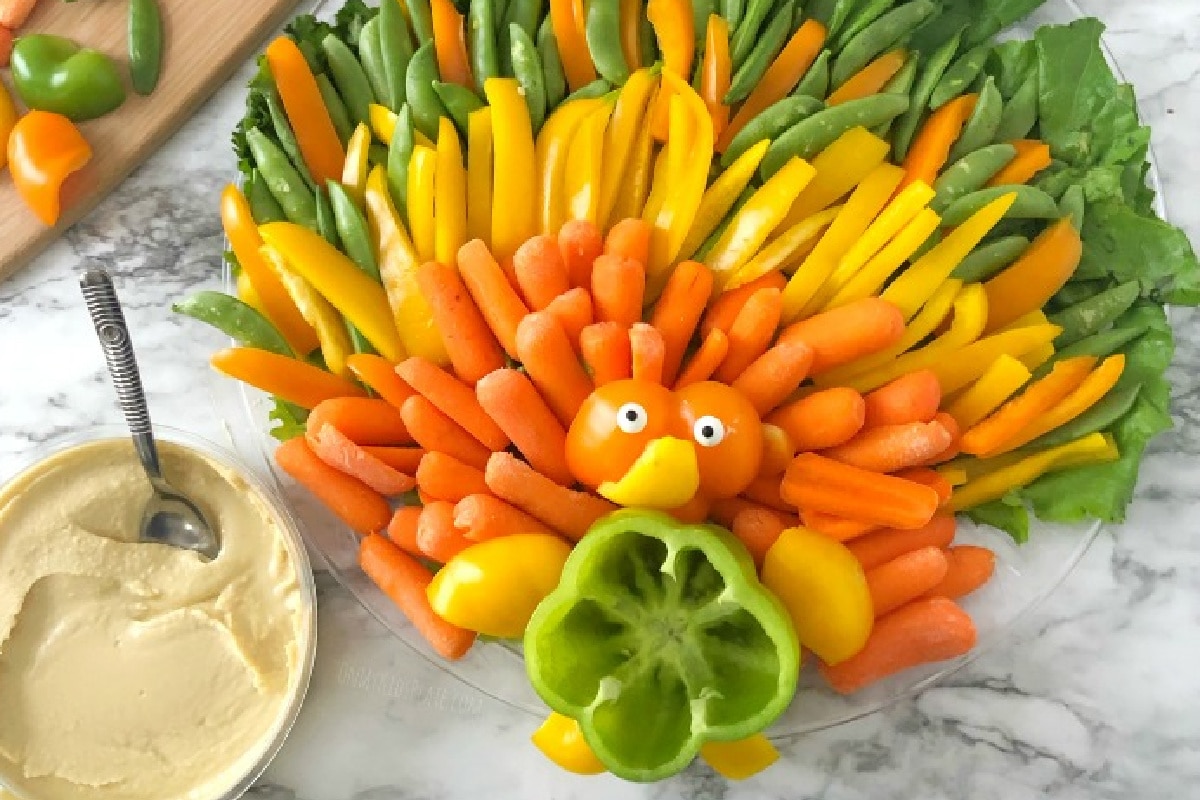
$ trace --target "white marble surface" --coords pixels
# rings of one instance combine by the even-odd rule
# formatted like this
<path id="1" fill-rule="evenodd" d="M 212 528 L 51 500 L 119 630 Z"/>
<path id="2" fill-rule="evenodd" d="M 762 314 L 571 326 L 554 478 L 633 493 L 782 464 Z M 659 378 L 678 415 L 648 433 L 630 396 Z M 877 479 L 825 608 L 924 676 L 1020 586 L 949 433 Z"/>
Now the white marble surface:
<path id="1" fill-rule="evenodd" d="M 729 785 L 698 765 L 677 779 L 652 787 L 629 786 L 607 777 L 580 779 L 556 771 L 526 741 L 536 721 L 463 686 L 397 642 L 326 574 L 320 576 L 320 654 L 309 701 L 289 743 L 251 797 L 314 800 L 501 797 L 606 798 L 628 797 L 869 799 L 908 798 L 1186 798 L 1200 795 L 1200 451 L 1200 338 L 1193 313 L 1175 316 L 1180 345 L 1174 376 L 1176 429 L 1153 447 L 1128 524 L 1103 535 L 1071 578 L 1011 639 L 944 685 L 868 719 L 790 742 L 781 763 L 749 783 Z M 168 301 L 191 289 L 215 285 L 221 268 L 217 192 L 234 170 L 226 136 L 239 112 L 241 75 L 215 97 L 157 156 L 35 264 L 0 287 L 0 475 L 50 435 L 120 421 L 73 278 L 84 264 L 99 262 L 115 272 L 135 335 L 156 420 L 218 439 L 224 438 L 204 358 L 222 339 L 167 313 Z M 1200 7 L 1195 0 L 1085 0 L 1080 5 L 1109 23 L 1108 41 L 1135 87 L 1151 125 L 1172 217 L 1200 243 L 1200 163 L 1193 144 L 1200 125 Z"/>

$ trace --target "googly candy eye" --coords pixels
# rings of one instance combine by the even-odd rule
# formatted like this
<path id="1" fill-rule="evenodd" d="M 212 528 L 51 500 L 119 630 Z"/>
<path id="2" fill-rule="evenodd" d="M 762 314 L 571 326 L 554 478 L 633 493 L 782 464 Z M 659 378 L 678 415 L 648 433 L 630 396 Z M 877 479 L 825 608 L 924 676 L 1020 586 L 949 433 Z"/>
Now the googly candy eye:
<path id="1" fill-rule="evenodd" d="M 707 415 L 697 419 L 693 427 L 693 437 L 698 444 L 703 447 L 714 447 L 720 444 L 724 440 L 726 433 L 725 424 L 715 416 Z"/>
<path id="2" fill-rule="evenodd" d="M 624 432 L 630 434 L 636 434 L 641 432 L 648 426 L 649 416 L 645 408 L 637 403 L 630 402 L 623 405 L 618 409 L 616 422 L 618 427 Z"/>

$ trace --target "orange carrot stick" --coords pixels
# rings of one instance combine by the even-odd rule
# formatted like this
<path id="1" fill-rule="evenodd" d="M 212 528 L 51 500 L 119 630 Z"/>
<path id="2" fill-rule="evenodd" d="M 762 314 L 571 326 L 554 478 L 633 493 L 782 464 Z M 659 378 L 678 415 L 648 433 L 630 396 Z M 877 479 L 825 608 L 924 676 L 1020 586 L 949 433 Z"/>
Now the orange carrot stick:
<path id="1" fill-rule="evenodd" d="M 729 339 L 722 330 L 715 328 L 707 334 L 700 347 L 692 356 L 680 373 L 674 388 L 678 390 L 693 384 L 709 380 L 725 358 L 729 348 Z"/>
<path id="2" fill-rule="evenodd" d="M 604 243 L 604 253 L 618 257 L 633 260 L 644 265 L 648 263 L 652 228 L 649 223 L 639 218 L 629 218 L 617 222 L 609 231 Z"/>
<path id="3" fill-rule="evenodd" d="M 795 513 L 795 507 L 783 500 L 780 494 L 781 476 L 756 477 L 743 492 L 741 496 L 773 509 L 788 513 Z"/>
<path id="4" fill-rule="evenodd" d="M 415 395 L 406 402 L 401 411 L 404 420 L 417 443 L 427 450 L 444 452 L 462 462 L 480 469 L 484 466 L 491 451 L 423 396 Z"/>
<path id="5" fill-rule="evenodd" d="M 615 322 L 601 322 L 588 325 L 580 334 L 580 347 L 583 360 L 590 369 L 593 381 L 596 386 L 630 378 L 632 374 L 631 347 L 629 333 L 629 329 Z"/>
<path id="6" fill-rule="evenodd" d="M 427 496 L 444 501 L 457 502 L 472 494 L 488 492 L 483 471 L 460 461 L 445 453 L 434 451 L 427 454 L 422 460 L 416 471 L 416 483 Z"/>
<path id="7" fill-rule="evenodd" d="M 812 453 L 803 453 L 793 460 L 786 473 L 781 488 L 781 497 L 792 505 L 864 522 L 906 529 L 915 529 L 926 526 L 939 507 L 938 494 L 931 488 L 906 480 L 872 472 Z"/>
<path id="8" fill-rule="evenodd" d="M 711 519 L 727 529 L 731 529 L 738 514 L 748 509 L 759 509 L 771 511 L 767 507 L 742 497 L 736 497 L 712 501 L 710 509 L 710 515 Z"/>
<path id="9" fill-rule="evenodd" d="M 475 542 L 511 535 L 534 533 L 552 534 L 553 532 L 538 520 L 491 494 L 485 487 L 485 492 L 472 494 L 459 501 L 455 507 L 454 518 L 455 526 L 464 531 L 467 538 Z"/>
<path id="10" fill-rule="evenodd" d="M 768 509 L 748 508 L 737 514 L 733 521 L 732 532 L 748 549 L 757 567 L 761 567 L 767 553 L 785 529 L 797 526 L 798 521 L 787 515 Z"/>
<path id="11" fill-rule="evenodd" d="M 701 323 L 701 334 L 706 337 L 712 329 L 716 328 L 728 333 L 741 310 L 751 296 L 763 289 L 775 289 L 782 291 L 786 286 L 787 280 L 780 271 L 771 271 L 754 280 L 719 295 L 711 304 Z"/>
<path id="12" fill-rule="evenodd" d="M 359 558 L 360 567 L 398 607 L 438 654 L 447 659 L 456 660 L 465 655 L 475 641 L 476 634 L 448 623 L 430 607 L 426 591 L 434 576 L 424 566 L 383 537 L 378 535 L 366 537 L 361 544 Z"/>
<path id="13" fill-rule="evenodd" d="M 324 186 L 327 180 L 340 180 L 345 159 L 345 150 L 340 141 L 313 74 L 304 56 L 295 42 L 287 36 L 279 36 L 266 48 L 265 57 L 304 162 L 318 186 Z"/>
<path id="14" fill-rule="evenodd" d="M 422 554 L 436 562 L 444 564 L 460 552 L 472 544 L 454 524 L 454 503 L 443 501 L 435 501 L 425 505 L 418 521 L 417 536 L 417 545 Z"/>
<path id="15" fill-rule="evenodd" d="M 375 491 L 385 496 L 395 496 L 411 490 L 416 484 L 411 476 L 400 472 L 368 453 L 331 425 L 325 424 L 318 428 L 309 428 L 306 435 L 309 445 L 315 454 L 328 465 L 361 481 Z"/>
<path id="16" fill-rule="evenodd" d="M 671 385 L 677 377 L 684 355 L 712 293 L 713 283 L 712 272 L 704 265 L 694 261 L 685 261 L 676 266 L 666 283 L 662 293 L 653 308 L 650 322 L 662 335 L 665 347 L 663 381 L 665 385 Z"/>
<path id="17" fill-rule="evenodd" d="M 780 341 L 802 340 L 814 350 L 814 359 L 811 371 L 815 375 L 886 349 L 900 340 L 906 330 L 902 312 L 889 302 L 874 297 L 860 300 L 798 322 L 784 329 L 780 336 Z"/>
<path id="18" fill-rule="evenodd" d="M 362 449 L 399 472 L 410 475 L 414 474 L 419 465 L 421 459 L 427 451 L 419 447 L 408 447 L 361 445 Z"/>
<path id="19" fill-rule="evenodd" d="M 925 547 L 900 556 L 867 572 L 866 576 L 876 617 L 881 617 L 924 595 L 943 581 L 948 574 L 948 560 L 941 549 L 934 547 Z"/>
<path id="20" fill-rule="evenodd" d="M 398 409 L 415 392 L 396 374 L 394 366 L 391 362 L 379 355 L 363 353 L 349 355 L 346 360 L 347 366 L 360 381 L 369 387 L 385 400 Z"/>
<path id="21" fill-rule="evenodd" d="M 938 494 L 939 500 L 942 506 L 951 499 L 953 492 L 953 485 L 943 476 L 934 470 L 924 467 L 915 467 L 897 472 L 895 476 L 931 487 Z"/>
<path id="22" fill-rule="evenodd" d="M 564 487 L 531 466 L 508 453 L 495 453 L 489 461 L 485 474 L 488 486 L 496 495 L 574 541 L 579 541 L 597 520 L 616 509 L 615 505 L 590 493 L 574 491 Z"/>
<path id="23" fill-rule="evenodd" d="M 384 497 L 358 480 L 328 465 L 315 454 L 304 437 L 297 437 L 281 444 L 275 451 L 275 460 L 280 467 L 315 496 L 339 518 L 360 535 L 367 535 L 384 529 L 390 521 L 391 509 Z"/>
<path id="24" fill-rule="evenodd" d="M 596 259 L 603 253 L 604 243 L 600 233 L 594 224 L 586 220 L 573 220 L 565 223 L 558 233 L 558 241 L 563 261 L 566 265 L 572 286 L 590 289 L 593 265 Z"/>
<path id="25" fill-rule="evenodd" d="M 452 365 L 458 376 L 471 385 L 493 370 L 503 367 L 505 363 L 504 353 L 484 318 L 468 293 L 456 270 L 436 262 L 429 262 L 418 268 L 416 276 L 419 289 L 429 303 L 434 321 L 440 332 Z"/>
<path id="26" fill-rule="evenodd" d="M 459 250 L 457 261 L 462 279 L 476 305 L 493 333 L 510 357 L 516 358 L 515 338 L 517 325 L 528 314 L 528 310 L 502 268 L 496 261 L 483 241 L 477 239 L 469 242 Z"/>
<path id="27" fill-rule="evenodd" d="M 914 602 L 878 620 L 863 650 L 846 661 L 833 666 L 821 665 L 822 674 L 833 689 L 842 694 L 850 694 L 874 682 L 906 669 L 926 663 L 947 660 L 963 655 L 974 647 L 977 637 L 975 627 L 970 617 L 952 601 L 938 597 Z"/>
<path id="28" fill-rule="evenodd" d="M 922 181 L 932 186 L 948 160 L 950 153 L 964 126 L 972 114 L 979 98 L 978 94 L 966 94 L 946 104 L 933 113 L 923 126 L 914 141 L 903 164 L 906 174 L 897 191 L 917 181 Z"/>
<path id="29" fill-rule="evenodd" d="M 774 289 L 763 289 L 752 295 L 739 313 L 728 333 L 729 343 L 728 353 L 715 374 L 716 379 L 724 383 L 732 383 L 759 357 L 767 350 L 777 330 L 783 309 L 782 293 Z"/>
<path id="30" fill-rule="evenodd" d="M 470 88 L 473 84 L 466 44 L 464 19 L 451 0 L 430 0 L 430 7 L 435 51 L 441 80 L 458 84 Z"/>
<path id="31" fill-rule="evenodd" d="M 566 430 L 529 378 L 515 369 L 496 370 L 479 382 L 475 390 L 480 403 L 509 437 L 518 450 L 527 458 L 534 469 L 563 486 L 569 486 L 575 482 L 566 462 Z"/>
<path id="32" fill-rule="evenodd" d="M 521 292 L 529 308 L 535 311 L 543 310 L 557 297 L 571 288 L 566 265 L 563 260 L 557 241 L 551 236 L 539 235 L 529 239 L 518 248 L 513 258 L 514 268 Z"/>
<path id="33" fill-rule="evenodd" d="M 766 417 L 767 422 L 778 426 L 788 433 L 797 452 L 820 450 L 840 445 L 850 440 L 863 428 L 865 417 L 865 400 L 856 390 L 843 387 L 838 387 L 813 393 L 780 408 Z"/>
<path id="34" fill-rule="evenodd" d="M 897 379 L 877 389 L 865 396 L 867 427 L 931 421 L 937 413 L 941 400 L 941 389 L 936 373 L 931 370 L 919 370 Z"/>
<path id="35" fill-rule="evenodd" d="M 956 529 L 956 518 L 949 514 L 937 515 L 924 527 L 914 530 L 901 530 L 886 528 L 866 534 L 849 542 L 847 546 L 865 569 L 869 570 L 894 559 L 906 553 L 928 546 L 943 548 L 949 547 L 954 537 Z"/>
<path id="36" fill-rule="evenodd" d="M 563 328 L 573 347 L 577 349 L 580 335 L 583 329 L 594 322 L 594 311 L 590 293 L 582 287 L 576 287 L 560 295 L 550 302 L 545 311 L 555 317 Z"/>
<path id="37" fill-rule="evenodd" d="M 363 396 L 365 392 L 352 382 L 299 360 L 260 349 L 245 347 L 233 347 L 220 350 L 212 355 L 210 362 L 214 368 L 225 374 L 301 407 L 310 409 L 330 398 Z"/>
<path id="38" fill-rule="evenodd" d="M 845 444 L 823 451 L 823 455 L 839 462 L 874 472 L 891 473 L 922 464 L 941 453 L 951 444 L 952 436 L 939 422 L 909 423 L 895 425 L 884 425 L 865 429 Z"/>
<path id="39" fill-rule="evenodd" d="M 592 381 L 579 361 L 565 331 L 554 316 L 546 312 L 535 312 L 524 319 L 518 328 L 517 339 L 518 353 L 528 375 L 563 426 L 568 427 L 583 403 L 594 389 Z"/>
<path id="40" fill-rule="evenodd" d="M 807 509 L 800 509 L 800 517 L 806 527 L 842 542 L 846 542 L 864 535 L 878 529 L 877 525 L 846 519 Z"/>
<path id="41" fill-rule="evenodd" d="M 335 398 L 323 402 L 314 408 L 307 421 L 309 429 L 318 430 L 325 424 L 331 425 L 358 445 L 390 446 L 411 444 L 413 439 L 406 426 L 400 411 L 385 400 L 368 398 Z"/>
<path id="42" fill-rule="evenodd" d="M 591 275 L 591 286 L 596 318 L 600 321 L 614 321 L 627 326 L 641 320 L 646 280 L 645 266 L 633 260 L 602 254 L 595 260 Z"/>
<path id="43" fill-rule="evenodd" d="M 926 596 L 939 596 L 954 600 L 967 595 L 984 585 L 993 576 L 995 565 L 995 555 L 991 550 L 981 547 L 964 545 L 951 547 L 943 551 L 948 563 L 948 570 L 943 580 L 927 592 Z"/>
<path id="44" fill-rule="evenodd" d="M 990 187 L 1023 184 L 1028 183 L 1040 172 L 1051 166 L 1053 162 L 1050 145 L 1036 140 L 1018 140 L 1010 143 L 1017 149 L 1017 156 L 986 183 Z"/>
<path id="45" fill-rule="evenodd" d="M 470 434 L 491 451 L 503 450 L 510 444 L 509 439 L 484 410 L 479 403 L 473 390 L 453 376 L 428 360 L 418 357 L 411 357 L 396 367 L 396 371 L 402 379 L 417 392 L 428 400 L 441 412 Z"/>
<path id="46" fill-rule="evenodd" d="M 415 505 L 411 506 L 400 506 L 394 514 L 387 528 L 387 537 L 402 550 L 414 556 L 423 556 L 417 545 L 417 533 L 419 521 L 423 508 Z"/>
<path id="47" fill-rule="evenodd" d="M 771 476 L 778 477 L 782 475 L 794 457 L 796 452 L 793 441 L 786 431 L 775 425 L 764 423 L 762 427 L 763 443 L 763 454 L 759 472 L 759 476 Z"/>
<path id="48" fill-rule="evenodd" d="M 814 353 L 804 342 L 795 341 L 781 343 L 769 349 L 744 369 L 732 385 L 754 405 L 760 416 L 764 416 L 784 402 L 806 379 Z"/>
<path id="49" fill-rule="evenodd" d="M 633 324 L 629 330 L 631 353 L 631 371 L 633 379 L 662 384 L 665 370 L 666 347 L 662 334 L 654 326 L 639 322 Z"/>

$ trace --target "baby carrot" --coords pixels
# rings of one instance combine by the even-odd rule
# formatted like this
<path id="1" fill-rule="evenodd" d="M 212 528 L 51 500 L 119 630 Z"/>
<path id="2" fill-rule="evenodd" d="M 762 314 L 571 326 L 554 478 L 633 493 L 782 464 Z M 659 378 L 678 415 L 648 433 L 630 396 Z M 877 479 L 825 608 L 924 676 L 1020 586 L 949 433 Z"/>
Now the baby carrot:
<path id="1" fill-rule="evenodd" d="M 484 466 L 491 451 L 423 396 L 415 395 L 406 402 L 401 411 L 404 421 L 417 441 L 425 450 L 445 452 L 462 462 L 480 469 Z"/>
<path id="2" fill-rule="evenodd" d="M 757 291 L 764 289 L 775 289 L 781 291 L 786 287 L 787 280 L 780 271 L 771 271 L 754 280 L 723 293 L 710 303 L 709 308 L 701 324 L 701 332 L 705 337 L 712 329 L 717 328 L 728 333 L 742 308 Z"/>
<path id="3" fill-rule="evenodd" d="M 566 462 L 566 430 L 544 399 L 527 376 L 513 369 L 502 369 L 491 373 L 477 384 L 476 393 L 481 404 L 531 464 L 533 469 L 565 487 L 575 482 Z"/>
<path id="4" fill-rule="evenodd" d="M 422 554 L 434 561 L 443 564 L 472 544 L 455 525 L 454 516 L 455 503 L 444 501 L 436 501 L 425 505 L 418 521 L 417 534 L 417 545 Z"/>
<path id="5" fill-rule="evenodd" d="M 729 351 L 714 375 L 716 379 L 727 384 L 735 381 L 750 364 L 765 352 L 774 338 L 782 313 L 783 305 L 781 292 L 773 289 L 763 289 L 753 294 L 740 311 L 728 333 Z"/>
<path id="6" fill-rule="evenodd" d="M 941 390 L 937 375 L 931 370 L 919 370 L 897 379 L 865 395 L 867 427 L 919 422 L 929 422 L 937 413 L 941 400 Z"/>
<path id="7" fill-rule="evenodd" d="M 418 288 L 429 303 L 434 321 L 440 332 L 452 365 L 457 375 L 471 385 L 493 370 L 504 366 L 505 359 L 503 350 L 466 289 L 456 270 L 437 262 L 427 262 L 418 268 L 416 275 Z"/>
<path id="8" fill-rule="evenodd" d="M 446 453 L 434 451 L 427 454 L 422 460 L 416 471 L 416 483 L 427 496 L 446 501 L 457 502 L 472 494 L 488 492 L 482 470 L 459 461 Z"/>
<path id="9" fill-rule="evenodd" d="M 615 322 L 602 322 L 589 325 L 580 333 L 580 348 L 583 360 L 591 371 L 593 381 L 596 386 L 630 378 L 632 373 L 631 352 L 629 329 Z"/>
<path id="10" fill-rule="evenodd" d="M 991 550 L 981 547 L 965 545 L 950 547 L 943 551 L 949 565 L 944 579 L 926 593 L 926 596 L 939 596 L 948 598 L 953 600 L 967 595 L 984 585 L 992 576 L 995 566 L 995 555 Z"/>
<path id="11" fill-rule="evenodd" d="M 629 330 L 631 354 L 631 374 L 634 379 L 659 384 L 663 382 L 666 352 L 664 339 L 658 329 L 648 324 L 639 322 L 632 325 Z"/>
<path id="12" fill-rule="evenodd" d="M 937 493 L 942 506 L 950 500 L 953 492 L 953 485 L 943 476 L 934 470 L 927 467 L 915 467 L 897 472 L 896 477 L 916 482 L 934 489 Z"/>
<path id="13" fill-rule="evenodd" d="M 890 473 L 922 464 L 941 453 L 951 444 L 952 435 L 937 421 L 926 423 L 918 422 L 893 425 L 884 425 L 865 429 L 845 444 L 823 451 L 824 456 L 871 472 Z"/>
<path id="14" fill-rule="evenodd" d="M 807 376 L 812 360 L 812 350 L 805 343 L 796 341 L 780 343 L 769 349 L 745 368 L 731 385 L 740 392 L 754 405 L 760 416 L 764 416 L 784 402 L 801 384 Z"/>
<path id="15" fill-rule="evenodd" d="M 759 509 L 771 511 L 767 507 L 743 497 L 736 497 L 713 501 L 710 508 L 710 515 L 711 519 L 727 529 L 731 529 L 738 514 L 748 509 Z"/>
<path id="16" fill-rule="evenodd" d="M 614 321 L 627 326 L 641 320 L 646 280 L 646 266 L 632 260 L 610 255 L 601 255 L 595 260 L 591 275 L 591 286 L 596 318 L 600 321 Z"/>
<path id="17" fill-rule="evenodd" d="M 489 488 L 499 497 L 574 541 L 579 541 L 596 521 L 617 508 L 612 503 L 589 493 L 575 491 L 565 488 L 530 465 L 505 452 L 494 454 L 489 460 L 485 474 Z"/>
<path id="18" fill-rule="evenodd" d="M 396 372 L 414 390 L 428 400 L 441 412 L 470 434 L 491 451 L 504 450 L 509 444 L 508 438 L 487 414 L 479 403 L 473 390 L 455 377 L 428 360 L 418 357 L 411 357 L 396 367 Z"/>
<path id="19" fill-rule="evenodd" d="M 725 358 L 729 348 L 729 339 L 722 330 L 714 328 L 705 337 L 701 345 L 681 371 L 675 383 L 675 390 L 681 389 L 689 385 L 709 380 Z"/>
<path id="20" fill-rule="evenodd" d="M 416 484 L 411 476 L 400 472 L 368 453 L 331 425 L 325 424 L 318 428 L 310 427 L 307 432 L 308 442 L 314 453 L 325 463 L 346 474 L 358 479 L 375 491 L 386 496 L 395 496 L 411 490 Z"/>
<path id="21" fill-rule="evenodd" d="M 390 521 L 391 509 L 384 497 L 358 480 L 328 465 L 315 454 L 304 437 L 297 437 L 281 444 L 275 451 L 275 460 L 280 467 L 315 496 L 339 518 L 360 535 L 368 535 L 384 529 Z"/>
<path id="22" fill-rule="evenodd" d="M 387 537 L 402 550 L 414 556 L 422 556 L 417 544 L 417 534 L 419 519 L 423 510 L 422 506 L 406 506 L 399 507 L 393 515 L 387 529 Z"/>
<path id="23" fill-rule="evenodd" d="M 795 507 L 783 500 L 780 494 L 781 476 L 777 476 L 758 477 L 743 491 L 742 496 L 755 502 L 776 510 L 789 513 L 794 513 Z"/>
<path id="24" fill-rule="evenodd" d="M 877 620 L 865 647 L 855 656 L 834 666 L 820 665 L 822 674 L 833 689 L 842 694 L 850 694 L 874 682 L 906 669 L 926 663 L 952 659 L 964 654 L 974 647 L 977 637 L 975 627 L 969 615 L 951 601 L 939 596 L 911 603 Z"/>
<path id="25" fill-rule="evenodd" d="M 548 235 L 538 235 L 529 239 L 518 248 L 512 259 L 519 287 L 528 307 L 535 311 L 543 310 L 557 297 L 571 288 L 567 270 L 556 240 Z"/>
<path id="26" fill-rule="evenodd" d="M 352 382 L 299 360 L 256 348 L 233 347 L 218 351 L 211 356 L 210 362 L 215 369 L 229 376 L 302 407 L 310 409 L 329 398 L 363 396 L 363 390 Z"/>
<path id="27" fill-rule="evenodd" d="M 426 591 L 433 578 L 432 573 L 412 557 L 406 554 L 382 536 L 375 535 L 365 538 L 360 546 L 359 563 L 363 570 L 398 607 L 438 654 L 447 659 L 456 660 L 465 655 L 475 641 L 476 634 L 448 623 L 434 612 L 428 601 Z"/>
<path id="28" fill-rule="evenodd" d="M 792 517 L 767 509 L 748 508 L 736 514 L 732 526 L 732 532 L 748 549 L 757 566 L 761 567 L 767 552 L 785 530 L 794 526 L 799 522 Z"/>
<path id="29" fill-rule="evenodd" d="M 708 519 L 712 502 L 698 493 L 693 499 L 683 506 L 672 509 L 667 512 L 672 517 L 685 524 L 699 524 L 704 522 Z"/>
<path id="30" fill-rule="evenodd" d="M 927 486 L 851 466 L 814 453 L 803 453 L 793 460 L 786 473 L 781 488 L 782 498 L 793 505 L 864 522 L 907 529 L 917 529 L 927 524 L 937 511 L 939 504 L 937 493 Z"/>
<path id="31" fill-rule="evenodd" d="M 814 375 L 886 349 L 896 343 L 904 335 L 905 323 L 902 311 L 892 304 L 879 298 L 872 297 L 859 300 L 795 323 L 784 329 L 780 335 L 780 341 L 800 340 L 809 345 L 814 351 L 812 370 Z"/>
<path id="32" fill-rule="evenodd" d="M 491 494 L 485 487 L 485 491 L 481 493 L 474 493 L 460 500 L 455 506 L 454 521 L 456 527 L 464 531 L 467 538 L 475 542 L 511 535 L 533 533 L 543 533 L 548 534 L 553 532 L 538 520 Z"/>
<path id="33" fill-rule="evenodd" d="M 934 547 L 925 547 L 905 554 L 865 572 L 876 618 L 880 617 L 924 595 L 943 581 L 948 574 L 948 559 L 941 549 Z"/>
<path id="34" fill-rule="evenodd" d="M 573 347 L 578 349 L 579 337 L 583 329 L 594 322 L 594 313 L 591 295 L 586 288 L 576 287 L 554 298 L 544 310 L 556 318 L 566 333 Z"/>
<path id="35" fill-rule="evenodd" d="M 694 261 L 685 261 L 676 266 L 669 277 L 659 298 L 653 308 L 650 322 L 662 335 L 665 347 L 663 378 L 664 385 L 671 385 L 677 377 L 684 355 L 712 293 L 713 281 L 712 272 L 704 265 Z"/>
<path id="36" fill-rule="evenodd" d="M 568 427 L 583 403 L 594 389 L 592 381 L 579 361 L 565 331 L 554 316 L 546 312 L 535 312 L 526 317 L 518 327 L 517 338 L 518 355 L 528 375 L 563 426 Z"/>
<path id="37" fill-rule="evenodd" d="M 863 396 L 853 389 L 839 387 L 813 393 L 780 408 L 766 417 L 767 422 L 778 426 L 788 433 L 797 452 L 820 450 L 840 445 L 852 439 L 863 427 L 865 418 L 865 402 Z"/>
<path id="38" fill-rule="evenodd" d="M 636 261 L 644 265 L 648 264 L 652 226 L 641 218 L 629 218 L 617 222 L 609 231 L 604 243 L 604 253 Z"/>
<path id="39" fill-rule="evenodd" d="M 954 537 L 956 529 L 956 518 L 950 514 L 943 514 L 934 517 L 926 526 L 915 530 L 901 530 L 886 528 L 872 532 L 848 542 L 847 546 L 865 569 L 869 570 L 894 559 L 908 552 L 930 546 L 942 548 L 949 547 Z"/>
<path id="40" fill-rule="evenodd" d="M 517 326 L 528 310 L 507 276 L 483 241 L 477 239 L 469 242 L 459 250 L 457 260 L 462 280 L 490 329 L 511 358 L 516 358 L 515 334 Z"/>
<path id="41" fill-rule="evenodd" d="M 763 454 L 759 472 L 759 476 L 781 476 L 795 455 L 794 445 L 788 433 L 778 426 L 764 423 L 762 427 L 763 445 Z"/>
<path id="42" fill-rule="evenodd" d="M 846 542 L 877 530 L 878 526 L 871 523 L 866 523 L 847 519 L 807 509 L 800 509 L 800 517 L 806 527 L 842 542 Z"/>
<path id="43" fill-rule="evenodd" d="M 961 452 L 962 432 L 957 420 L 947 412 L 939 412 L 934 418 L 934 422 L 938 423 L 947 430 L 951 437 L 951 442 L 946 449 L 924 463 L 923 466 L 932 466 L 940 464 L 955 458 Z"/>
<path id="44" fill-rule="evenodd" d="M 427 451 L 419 447 L 406 447 L 362 445 L 362 449 L 382 462 L 403 473 L 410 475 L 414 474 L 419 465 L 421 459 Z"/>
<path id="45" fill-rule="evenodd" d="M 350 354 L 346 360 L 347 366 L 356 377 L 397 409 L 413 394 L 413 390 L 396 373 L 393 363 L 377 354 Z"/>
<path id="46" fill-rule="evenodd" d="M 575 287 L 590 288 L 593 265 L 596 259 L 603 253 L 604 245 L 601 235 L 594 224 L 585 220 L 573 220 L 565 223 L 558 233 L 558 242 L 563 261 L 567 269 L 571 285 Z"/>
<path id="47" fill-rule="evenodd" d="M 314 408 L 307 421 L 308 429 L 318 430 L 325 424 L 331 425 L 358 445 L 390 446 L 411 444 L 413 440 L 398 409 L 385 400 L 369 398 L 335 398 L 323 402 Z"/>

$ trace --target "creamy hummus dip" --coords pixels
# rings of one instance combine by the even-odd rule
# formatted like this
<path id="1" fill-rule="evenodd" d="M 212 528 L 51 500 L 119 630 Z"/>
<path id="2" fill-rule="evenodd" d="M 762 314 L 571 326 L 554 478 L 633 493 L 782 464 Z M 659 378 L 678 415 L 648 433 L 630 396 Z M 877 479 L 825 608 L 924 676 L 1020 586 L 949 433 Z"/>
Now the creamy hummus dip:
<path id="1" fill-rule="evenodd" d="M 188 551 L 136 541 L 141 513 L 151 490 L 129 442 L 110 440 L 78 446 L 36 465 L 0 491 L 0 783 L 35 799 L 212 800 L 226 793 L 253 768 L 271 744 L 298 689 L 309 644 L 312 611 L 278 521 L 267 502 L 235 473 L 196 451 L 166 442 L 160 445 L 163 468 L 171 483 L 197 502 L 222 539 L 222 554 L 210 564 Z"/>

